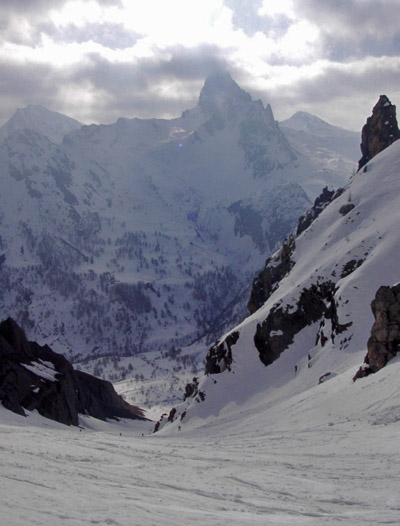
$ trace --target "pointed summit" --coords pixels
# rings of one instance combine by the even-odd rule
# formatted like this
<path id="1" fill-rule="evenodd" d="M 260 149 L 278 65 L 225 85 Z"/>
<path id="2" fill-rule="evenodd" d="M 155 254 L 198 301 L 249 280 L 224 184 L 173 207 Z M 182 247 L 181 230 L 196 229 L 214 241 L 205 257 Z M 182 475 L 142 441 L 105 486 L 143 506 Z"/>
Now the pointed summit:
<path id="1" fill-rule="evenodd" d="M 240 103 L 248 103 L 252 101 L 251 97 L 247 92 L 240 88 L 232 78 L 228 72 L 220 72 L 209 75 L 206 79 L 205 83 L 201 91 L 199 99 L 199 105 L 203 113 L 210 115 L 219 115 L 229 113 Z"/>
<path id="2" fill-rule="evenodd" d="M 377 103 L 372 110 L 372 116 L 368 117 L 367 121 L 362 130 L 362 139 L 361 146 L 362 157 L 359 161 L 359 170 L 375 156 L 394 142 L 400 138 L 400 131 L 398 127 L 396 115 L 396 106 L 392 104 L 386 95 L 381 95 Z"/>

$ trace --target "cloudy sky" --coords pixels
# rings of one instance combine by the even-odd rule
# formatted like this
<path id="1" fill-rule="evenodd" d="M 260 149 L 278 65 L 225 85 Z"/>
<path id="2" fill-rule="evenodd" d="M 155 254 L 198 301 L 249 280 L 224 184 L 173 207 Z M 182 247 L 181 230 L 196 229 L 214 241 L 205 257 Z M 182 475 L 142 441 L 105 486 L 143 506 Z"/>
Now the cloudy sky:
<path id="1" fill-rule="evenodd" d="M 84 123 L 112 123 L 119 117 L 172 117 L 195 105 L 206 75 L 224 69 L 255 98 L 271 103 L 276 119 L 283 120 L 298 110 L 308 111 L 336 124 L 358 131 L 381 93 L 387 94 L 393 103 L 400 105 L 400 0 L 0 0 L 0 126 L 19 108 L 31 104 L 40 104 L 73 117 Z"/>

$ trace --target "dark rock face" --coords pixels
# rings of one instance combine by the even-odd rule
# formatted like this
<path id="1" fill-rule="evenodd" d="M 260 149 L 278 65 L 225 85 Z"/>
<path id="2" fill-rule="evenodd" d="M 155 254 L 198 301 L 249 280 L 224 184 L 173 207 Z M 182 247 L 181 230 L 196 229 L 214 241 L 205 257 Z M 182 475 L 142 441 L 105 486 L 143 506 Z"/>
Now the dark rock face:
<path id="1" fill-rule="evenodd" d="M 227 336 L 222 342 L 218 341 L 209 350 L 206 357 L 206 363 L 205 374 L 218 374 L 224 372 L 226 369 L 231 370 L 232 358 L 232 346 L 236 344 L 239 338 L 239 332 L 235 331 Z"/>
<path id="2" fill-rule="evenodd" d="M 326 207 L 328 204 L 338 197 L 343 193 L 344 189 L 341 188 L 335 191 L 327 189 L 329 187 L 325 187 L 322 191 L 320 195 L 316 198 L 313 205 L 311 209 L 307 211 L 305 215 L 299 218 L 297 227 L 296 236 L 298 236 L 307 229 Z"/>
<path id="3" fill-rule="evenodd" d="M 247 307 L 251 315 L 257 311 L 268 299 L 277 288 L 282 278 L 287 275 L 294 265 L 291 256 L 295 248 L 295 240 L 292 235 L 288 240 L 284 241 L 280 250 L 273 256 L 267 259 L 264 268 L 254 280 L 250 297 Z"/>
<path id="4" fill-rule="evenodd" d="M 349 212 L 355 208 L 355 205 L 352 203 L 348 203 L 344 205 L 339 209 L 339 213 L 343 216 L 347 215 Z"/>
<path id="5" fill-rule="evenodd" d="M 102 380 L 83 372 L 74 370 L 70 362 L 63 356 L 52 351 L 47 345 L 41 346 L 34 342 L 28 342 L 23 330 L 10 318 L 0 324 L 0 399 L 6 408 L 25 417 L 25 410 L 36 410 L 43 416 L 67 425 L 79 425 L 78 414 L 86 414 L 102 420 L 124 418 L 145 420 L 142 410 L 125 402 L 115 391 L 111 383 Z"/>
<path id="6" fill-rule="evenodd" d="M 270 311 L 267 317 L 262 323 L 257 325 L 256 333 L 254 337 L 254 343 L 259 353 L 261 362 L 265 365 L 273 363 L 280 355 L 294 340 L 294 336 L 307 326 L 323 318 L 331 320 L 331 332 L 330 336 L 333 340 L 336 334 L 343 332 L 351 323 L 343 325 L 339 323 L 334 295 L 336 290 L 334 283 L 328 281 L 312 285 L 307 289 L 303 289 L 296 305 L 288 305 L 283 309 L 278 303 Z M 323 346 L 327 338 L 321 330 L 317 336 Z"/>
<path id="7" fill-rule="evenodd" d="M 204 113 L 213 116 L 219 116 L 222 120 L 231 114 L 239 103 L 250 103 L 252 99 L 250 95 L 238 86 L 227 72 L 220 72 L 208 76 L 201 91 L 199 99 L 199 106 Z"/>
<path id="8" fill-rule="evenodd" d="M 235 215 L 235 225 L 234 229 L 235 235 L 249 235 L 253 241 L 261 250 L 265 250 L 267 244 L 262 225 L 263 218 L 261 214 L 255 210 L 254 211 L 250 205 L 245 205 L 239 200 L 228 207 L 228 211 Z"/>
<path id="9" fill-rule="evenodd" d="M 368 351 L 364 361 L 364 365 L 360 367 L 353 379 L 361 378 L 378 371 L 386 365 L 400 350 L 400 283 L 392 287 L 384 286 L 379 288 L 374 299 L 371 304 L 371 308 L 375 318 L 375 322 L 372 327 L 371 334 L 367 345 Z"/>
<path id="10" fill-rule="evenodd" d="M 400 132 L 396 117 L 396 106 L 392 104 L 386 95 L 381 95 L 377 103 L 372 111 L 372 115 L 368 119 L 362 130 L 362 141 L 360 146 L 362 154 L 358 168 L 359 170 L 371 159 L 398 139 L 400 138 Z"/>
<path id="11" fill-rule="evenodd" d="M 264 268 L 254 280 L 250 297 L 247 307 L 251 315 L 263 305 L 277 288 L 282 278 L 286 276 L 294 266 L 294 262 L 291 258 L 293 252 L 295 248 L 295 236 L 290 236 L 283 244 L 280 250 L 273 256 L 267 259 Z M 344 189 L 339 189 L 335 191 L 330 190 L 326 186 L 320 195 L 316 198 L 312 207 L 307 213 L 298 219 L 298 224 L 296 233 L 296 237 L 306 230 L 327 206 L 331 202 L 342 194 Z"/>
<path id="12" fill-rule="evenodd" d="M 357 260 L 354 259 L 349 261 L 344 265 L 343 266 L 342 271 L 340 275 L 341 279 L 346 277 L 352 273 L 358 268 L 362 265 L 365 260 L 361 259 Z"/>

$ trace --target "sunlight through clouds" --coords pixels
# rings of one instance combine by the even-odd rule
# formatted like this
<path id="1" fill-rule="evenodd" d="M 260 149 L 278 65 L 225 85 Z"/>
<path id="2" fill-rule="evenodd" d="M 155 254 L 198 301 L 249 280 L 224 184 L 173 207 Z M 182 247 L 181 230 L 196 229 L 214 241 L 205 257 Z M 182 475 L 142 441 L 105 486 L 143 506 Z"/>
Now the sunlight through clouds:
<path id="1" fill-rule="evenodd" d="M 105 8 L 101 6 L 94 0 L 83 1 L 81 0 L 73 0 L 64 4 L 61 10 L 53 10 L 51 16 L 51 20 L 58 26 L 64 26 L 69 24 L 73 24 L 78 27 L 81 27 L 92 21 L 103 21 L 106 17 L 111 20 L 112 14 L 116 7 Z"/>
<path id="2" fill-rule="evenodd" d="M 279 41 L 279 48 L 282 55 L 286 56 L 289 61 L 294 60 L 306 60 L 315 54 L 316 48 L 318 42 L 319 32 L 317 27 L 305 20 L 294 23 L 294 24 L 290 27 L 284 37 Z"/>
<path id="3" fill-rule="evenodd" d="M 395 101 L 399 89 L 386 59 L 399 56 L 400 31 L 396 22 L 400 16 L 400 3 L 396 0 L 376 0 L 376 8 L 371 10 L 372 0 L 355 0 L 347 3 L 321 2 L 317 0 L 92 0 L 2 0 L 0 7 L 0 64 L 10 77 L 6 85 L 12 85 L 13 79 L 24 79 L 30 98 L 19 99 L 14 92 L 5 87 L 0 92 L 5 104 L 0 103 L 0 125 L 9 115 L 10 100 L 21 106 L 43 99 L 40 90 L 43 83 L 38 73 L 35 78 L 35 65 L 45 67 L 49 78 L 56 80 L 62 70 L 64 94 L 70 88 L 75 93 L 79 76 L 82 92 L 89 88 L 90 100 L 96 92 L 97 103 L 89 120 L 103 123 L 115 118 L 117 109 L 106 111 L 111 100 L 115 106 L 121 101 L 121 113 L 127 105 L 132 113 L 126 116 L 170 117 L 196 103 L 199 92 L 208 74 L 219 69 L 226 70 L 246 89 L 270 103 L 280 100 L 280 108 L 275 108 L 276 116 L 286 118 L 291 111 L 300 109 L 308 94 L 302 90 L 311 77 L 323 86 L 327 69 L 321 64 L 329 63 L 329 72 L 340 71 L 339 64 L 347 64 L 354 73 L 353 96 L 364 99 L 367 113 L 377 90 L 387 91 Z M 293 96 L 285 102 L 282 89 L 287 86 L 297 97 L 297 104 L 293 106 Z M 56 89 L 48 105 L 54 107 L 66 101 L 58 98 Z M 372 78 L 377 61 L 381 72 L 366 84 L 363 78 Z M 74 118 L 82 119 L 82 110 L 74 108 Z M 144 112 L 143 100 L 151 112 L 157 107 L 157 114 Z M 121 100 L 130 93 L 132 100 L 129 104 Z M 181 108 L 169 103 L 182 100 Z M 105 76 L 113 74 L 114 84 Z M 346 87 L 340 84 L 337 91 L 341 92 Z M 140 102 L 139 107 L 132 101 L 137 98 Z M 356 19 L 358 23 L 357 31 L 353 26 Z M 117 95 L 118 86 L 124 93 Z M 392 61 L 392 70 L 398 66 Z"/>

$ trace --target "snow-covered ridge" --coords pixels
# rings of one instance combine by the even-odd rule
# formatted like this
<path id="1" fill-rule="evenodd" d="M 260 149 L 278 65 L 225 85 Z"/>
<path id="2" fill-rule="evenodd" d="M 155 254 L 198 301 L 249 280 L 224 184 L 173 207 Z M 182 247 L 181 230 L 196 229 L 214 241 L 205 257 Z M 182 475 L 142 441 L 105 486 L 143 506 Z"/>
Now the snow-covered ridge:
<path id="1" fill-rule="evenodd" d="M 30 105 L 25 108 L 17 109 L 11 118 L 4 126 L 0 128 L 0 142 L 1 142 L 18 130 L 27 129 L 34 130 L 55 143 L 61 143 L 66 134 L 81 127 L 81 123 L 76 120 L 57 112 L 51 111 L 40 105 Z"/>
<path id="2" fill-rule="evenodd" d="M 374 319 L 370 306 L 380 285 L 392 285 L 398 282 L 398 223 L 400 219 L 400 140 L 369 161 L 365 172 L 355 174 L 343 193 L 328 205 L 307 230 L 295 239 L 295 246 L 291 255 L 293 265 L 264 305 L 230 332 L 237 341 L 230 346 L 231 364 L 221 374 L 206 376 L 199 382 L 197 393 L 180 407 L 174 415 L 174 426 L 197 426 L 222 414 L 235 415 L 239 407 L 249 407 L 262 397 L 268 405 L 316 388 L 320 379 L 340 378 L 339 382 L 350 382 L 364 358 L 367 342 Z M 259 354 L 263 345 L 270 351 L 278 349 L 280 341 L 284 343 L 280 357 L 266 368 L 261 364 Z M 292 319 L 290 327 L 279 326 L 279 320 Z M 304 318 L 300 307 L 310 309 L 310 319 Z M 307 307 L 304 298 L 314 293 L 312 304 Z M 292 341 L 286 342 L 290 330 Z M 218 341 L 223 342 L 228 336 L 224 336 Z M 330 292 L 324 297 L 323 290 Z"/>

